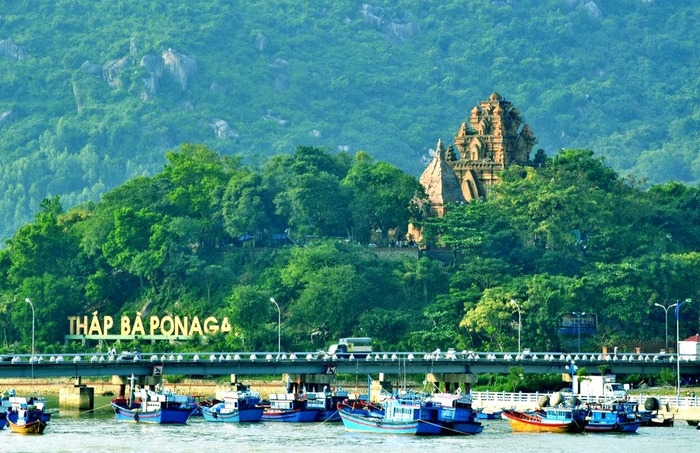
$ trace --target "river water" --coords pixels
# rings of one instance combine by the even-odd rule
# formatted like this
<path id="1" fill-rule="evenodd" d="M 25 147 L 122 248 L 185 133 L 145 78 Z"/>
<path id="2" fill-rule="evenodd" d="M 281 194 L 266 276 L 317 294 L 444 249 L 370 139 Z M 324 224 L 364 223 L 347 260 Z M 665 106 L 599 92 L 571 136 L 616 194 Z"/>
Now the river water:
<path id="1" fill-rule="evenodd" d="M 6 452 L 166 452 L 170 453 L 189 452 L 205 453 L 228 452 L 425 452 L 431 453 L 473 451 L 483 453 L 514 452 L 590 452 L 679 453 L 700 451 L 700 431 L 680 420 L 672 427 L 640 427 L 636 434 L 589 434 L 513 433 L 507 422 L 500 420 L 486 420 L 484 432 L 475 436 L 445 437 L 420 437 L 350 433 L 344 431 L 342 423 L 271 423 L 233 424 L 206 422 L 200 417 L 194 417 L 185 425 L 152 425 L 117 422 L 110 408 L 102 406 L 90 413 L 60 412 L 54 414 L 44 434 L 40 436 L 23 436 L 4 429 L 0 432 L 0 444 Z"/>

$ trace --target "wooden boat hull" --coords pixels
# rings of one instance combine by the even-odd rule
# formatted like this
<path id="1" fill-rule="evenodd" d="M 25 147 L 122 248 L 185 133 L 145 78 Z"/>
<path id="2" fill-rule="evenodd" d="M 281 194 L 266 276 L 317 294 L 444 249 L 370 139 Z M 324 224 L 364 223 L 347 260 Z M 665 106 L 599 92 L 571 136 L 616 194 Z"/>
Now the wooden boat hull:
<path id="1" fill-rule="evenodd" d="M 139 409 L 130 409 L 111 403 L 118 421 L 137 423 L 164 424 L 185 424 L 193 411 L 188 408 L 180 408 L 162 409 L 154 411 L 143 411 Z"/>
<path id="2" fill-rule="evenodd" d="M 574 421 L 570 421 L 548 420 L 535 415 L 531 415 L 511 410 L 504 410 L 502 415 L 509 423 L 514 432 L 552 432 L 556 433 L 581 432 L 584 427 L 584 423 L 578 423 Z"/>
<path id="3" fill-rule="evenodd" d="M 231 423 L 244 422 L 261 422 L 264 409 L 262 407 L 236 410 L 228 412 L 218 412 L 204 406 L 201 410 L 201 414 L 206 421 L 215 422 L 227 422 Z"/>
<path id="4" fill-rule="evenodd" d="M 9 421 L 10 430 L 15 433 L 22 434 L 42 434 L 48 424 L 41 420 L 36 420 L 34 421 L 22 424 L 17 424 L 11 421 Z"/>
<path id="5" fill-rule="evenodd" d="M 317 420 L 321 411 L 317 410 L 296 409 L 285 411 L 269 410 L 265 409 L 262 415 L 262 421 L 273 422 L 313 422 Z"/>

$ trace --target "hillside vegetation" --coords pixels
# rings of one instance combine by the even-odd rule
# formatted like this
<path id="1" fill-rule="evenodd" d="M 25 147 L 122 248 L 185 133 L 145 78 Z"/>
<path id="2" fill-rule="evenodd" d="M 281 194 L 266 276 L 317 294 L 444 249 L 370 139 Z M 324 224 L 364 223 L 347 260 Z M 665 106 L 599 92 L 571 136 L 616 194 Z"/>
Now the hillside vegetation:
<path id="1" fill-rule="evenodd" d="M 354 152 L 362 149 L 416 177 L 421 172 L 438 138 L 449 142 L 474 105 L 496 90 L 516 105 L 550 157 L 563 148 L 588 148 L 605 157 L 614 170 L 654 183 L 672 180 L 694 184 L 700 181 L 698 87 L 700 12 L 694 0 L 540 0 L 468 1 L 449 0 L 356 2 L 293 0 L 232 2 L 225 0 L 152 1 L 108 0 L 16 0 L 4 2 L 0 18 L 0 170 L 0 237 L 8 238 L 39 211 L 43 199 L 58 195 L 66 208 L 98 199 L 102 194 L 135 177 L 156 175 L 166 162 L 164 154 L 186 143 L 199 143 L 226 156 L 237 156 L 262 168 L 271 156 L 293 153 L 299 145 Z"/>
<path id="2" fill-rule="evenodd" d="M 593 351 L 606 347 L 625 352 L 640 347 L 650 351 L 664 347 L 665 313 L 654 304 L 669 305 L 689 298 L 678 316 L 681 339 L 698 331 L 700 286 L 700 190 L 677 183 L 657 184 L 648 189 L 620 176 L 587 150 L 564 150 L 538 168 L 510 166 L 488 200 L 450 207 L 444 219 L 424 218 L 425 207 L 416 202 L 424 195 L 415 178 L 362 152 L 352 156 L 301 146 L 292 153 L 273 156 L 258 170 L 200 145 L 185 145 L 167 155 L 167 165 L 153 177 L 134 177 L 99 200 L 65 210 L 57 197 L 45 199 L 36 220 L 20 228 L 0 253 L 0 327 L 4 335 L 1 350 L 28 351 L 31 345 L 33 312 L 24 299 L 30 297 L 36 312 L 37 351 L 82 350 L 81 344 L 62 345 L 71 316 L 157 316 L 212 316 L 230 319 L 232 331 L 176 344 L 123 344 L 118 347 L 208 351 L 276 351 L 280 326 L 282 348 L 287 351 L 315 350 L 342 336 L 371 336 L 378 350 L 424 351 L 450 347 L 488 351 L 517 350 L 520 332 L 523 348 L 541 351 L 575 351 L 578 332 L 560 330 L 574 311 L 596 316 L 597 324 L 581 333 L 582 350 Z M 409 221 L 425 228 L 426 252 L 399 242 Z M 455 255 L 445 262 L 431 258 L 440 246 L 448 246 Z M 518 323 L 518 308 L 522 313 L 522 330 Z"/>

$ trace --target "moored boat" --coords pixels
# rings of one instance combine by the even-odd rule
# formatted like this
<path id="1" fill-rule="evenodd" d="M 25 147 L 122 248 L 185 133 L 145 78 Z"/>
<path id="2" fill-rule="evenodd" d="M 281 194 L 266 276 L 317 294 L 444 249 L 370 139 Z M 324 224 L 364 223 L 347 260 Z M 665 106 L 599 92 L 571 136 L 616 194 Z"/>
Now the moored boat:
<path id="1" fill-rule="evenodd" d="M 304 394 L 288 393 L 283 393 L 279 394 L 269 394 L 269 404 L 264 409 L 262 416 L 262 421 L 277 422 L 314 422 L 319 418 L 322 411 L 322 407 L 313 406 L 309 408 L 307 399 Z"/>
<path id="2" fill-rule="evenodd" d="M 339 413 L 346 431 L 357 432 L 412 435 L 416 435 L 418 431 L 418 421 L 420 409 L 420 401 L 413 399 L 405 399 L 393 397 L 386 400 L 382 403 L 383 412 L 380 412 L 362 408 L 352 409 L 346 406 L 340 408 Z"/>
<path id="3" fill-rule="evenodd" d="M 47 426 L 50 419 L 50 413 L 46 412 L 46 404 L 44 398 L 10 396 L 8 399 L 9 404 L 6 417 L 8 423 L 11 431 L 20 434 L 42 434 Z"/>
<path id="4" fill-rule="evenodd" d="M 659 413 L 660 404 L 657 398 L 647 398 L 644 404 L 645 410 L 639 410 L 639 406 L 638 402 L 628 401 L 621 403 L 628 413 L 633 413 L 641 422 L 641 426 L 650 427 L 670 427 L 674 426 L 674 416 L 668 417 Z"/>
<path id="5" fill-rule="evenodd" d="M 346 431 L 372 433 L 414 435 L 454 435 L 477 434 L 484 429 L 480 422 L 476 421 L 476 411 L 471 408 L 471 399 L 467 396 L 440 394 L 424 398 L 411 396 L 405 397 L 391 397 L 383 402 L 381 411 L 365 408 L 355 408 L 345 405 L 340 406 L 339 413 Z"/>
<path id="6" fill-rule="evenodd" d="M 462 434 L 477 434 L 483 432 L 483 425 L 478 421 L 477 412 L 472 406 L 472 399 L 470 394 L 463 395 L 459 394 L 440 393 L 430 396 L 421 407 L 421 423 L 439 424 L 441 429 L 439 434 L 443 435 Z"/>
<path id="7" fill-rule="evenodd" d="M 520 432 L 582 432 L 586 423 L 586 411 L 574 408 L 566 407 L 550 407 L 534 412 L 523 412 L 512 409 L 504 409 L 501 416 L 508 421 L 513 431 Z"/>
<path id="8" fill-rule="evenodd" d="M 144 389 L 135 390 L 134 385 L 135 378 L 132 374 L 129 397 L 121 396 L 111 401 L 111 405 L 118 421 L 140 423 L 163 424 L 185 424 L 192 413 L 197 409 L 196 401 L 184 396 Z"/>
<path id="9" fill-rule="evenodd" d="M 221 395 L 221 400 L 209 407 L 201 406 L 201 414 L 206 421 L 217 422 L 259 422 L 262 418 L 264 408 L 260 404 L 261 399 L 258 392 L 253 392 L 247 389 L 242 389 L 238 390 L 230 390 Z"/>
<path id="10" fill-rule="evenodd" d="M 626 412 L 624 404 L 616 404 L 614 403 L 605 407 L 593 408 L 589 412 L 584 430 L 588 432 L 617 432 L 634 433 L 641 425 L 641 420 L 632 412 Z"/>
<path id="11" fill-rule="evenodd" d="M 477 419 L 484 420 L 494 420 L 501 419 L 503 410 L 499 410 L 487 411 L 482 408 L 477 410 Z"/>

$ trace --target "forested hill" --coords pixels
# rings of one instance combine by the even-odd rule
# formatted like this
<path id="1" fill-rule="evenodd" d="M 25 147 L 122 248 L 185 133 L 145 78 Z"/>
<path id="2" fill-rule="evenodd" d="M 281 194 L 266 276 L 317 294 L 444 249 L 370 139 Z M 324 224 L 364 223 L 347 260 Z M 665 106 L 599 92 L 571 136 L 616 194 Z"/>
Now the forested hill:
<path id="1" fill-rule="evenodd" d="M 496 90 L 516 106 L 550 156 L 562 148 L 590 148 L 623 174 L 630 172 L 654 182 L 673 180 L 695 184 L 700 178 L 697 94 L 700 11 L 695 0 L 536 0 L 470 1 L 450 0 L 353 2 L 296 0 L 230 2 L 226 0 L 14 0 L 3 2 L 0 18 L 0 201 L 0 237 L 8 238 L 37 212 L 42 199 L 58 194 L 66 208 L 91 199 L 137 175 L 153 175 L 163 168 L 165 152 L 186 143 L 201 143 L 225 155 L 240 154 L 252 163 L 279 153 L 291 153 L 299 145 L 349 151 L 364 150 L 418 176 L 438 138 L 449 142 L 474 105 Z"/>

